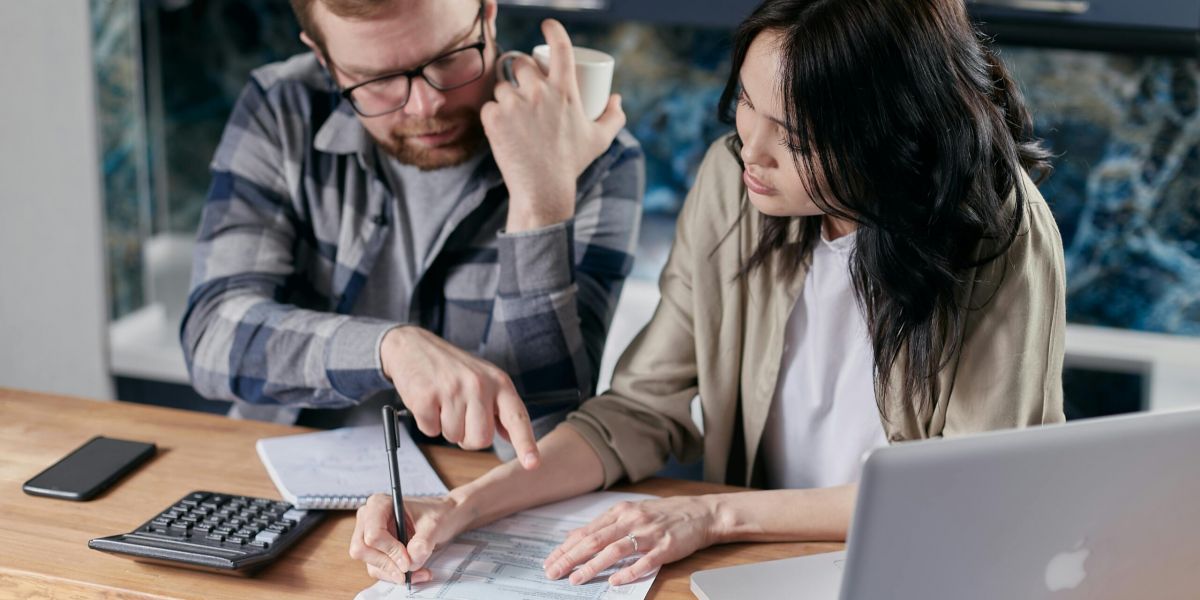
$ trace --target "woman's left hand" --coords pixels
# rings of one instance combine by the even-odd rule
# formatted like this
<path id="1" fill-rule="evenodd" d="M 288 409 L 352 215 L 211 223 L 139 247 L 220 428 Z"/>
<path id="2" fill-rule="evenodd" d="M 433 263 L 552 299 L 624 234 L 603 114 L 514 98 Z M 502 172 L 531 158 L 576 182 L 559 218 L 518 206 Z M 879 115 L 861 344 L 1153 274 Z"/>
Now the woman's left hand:
<path id="1" fill-rule="evenodd" d="M 547 578 L 558 579 L 570 573 L 570 584 L 585 584 L 616 563 L 636 553 L 642 555 L 636 562 L 619 570 L 608 579 L 610 585 L 622 585 L 635 581 L 660 566 L 683 558 L 716 542 L 715 512 L 710 496 L 675 497 L 634 502 L 620 502 L 586 526 L 572 531 L 563 543 L 548 556 L 544 564 Z"/>

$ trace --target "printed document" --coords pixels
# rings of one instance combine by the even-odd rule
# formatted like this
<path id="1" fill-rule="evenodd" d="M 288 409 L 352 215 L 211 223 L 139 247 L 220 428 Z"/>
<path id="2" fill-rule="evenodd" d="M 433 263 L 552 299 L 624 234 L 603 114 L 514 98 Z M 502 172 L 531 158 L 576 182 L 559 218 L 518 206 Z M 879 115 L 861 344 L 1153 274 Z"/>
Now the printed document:
<path id="1" fill-rule="evenodd" d="M 585 584 L 572 586 L 565 577 L 558 581 L 546 579 L 541 563 L 565 538 L 569 531 L 585 525 L 617 502 L 651 499 L 648 495 L 611 492 L 597 492 L 521 512 L 460 536 L 435 552 L 428 565 L 433 575 L 433 581 L 413 585 L 411 597 L 404 586 L 381 581 L 361 592 L 355 600 L 399 600 L 409 598 L 455 600 L 644 600 L 657 574 L 657 570 L 632 583 L 616 587 L 608 585 L 607 578 L 621 568 L 632 564 L 640 555 L 626 558 Z"/>

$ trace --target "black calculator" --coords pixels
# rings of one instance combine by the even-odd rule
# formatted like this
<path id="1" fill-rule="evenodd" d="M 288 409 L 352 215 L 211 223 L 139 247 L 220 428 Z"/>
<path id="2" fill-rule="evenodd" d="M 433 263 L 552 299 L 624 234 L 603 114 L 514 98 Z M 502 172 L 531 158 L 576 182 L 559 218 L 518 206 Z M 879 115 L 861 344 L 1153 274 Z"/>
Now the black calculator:
<path id="1" fill-rule="evenodd" d="M 248 575 L 276 559 L 324 517 L 321 511 L 295 509 L 290 503 L 267 499 L 200 491 L 190 493 L 132 532 L 89 540 L 89 548 L 120 555 L 139 561 L 198 569 L 236 575 Z"/>

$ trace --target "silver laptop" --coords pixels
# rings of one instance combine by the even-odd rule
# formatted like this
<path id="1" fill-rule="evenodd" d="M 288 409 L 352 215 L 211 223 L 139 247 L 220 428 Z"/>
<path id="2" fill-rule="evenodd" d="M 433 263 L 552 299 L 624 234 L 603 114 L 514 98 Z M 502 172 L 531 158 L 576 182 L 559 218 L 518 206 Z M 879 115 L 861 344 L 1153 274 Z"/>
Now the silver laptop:
<path id="1" fill-rule="evenodd" d="M 691 576 L 691 590 L 701 600 L 796 598 L 857 600 L 872 599 L 1071 599 L 1200 599 L 1200 409 L 1093 419 L 1065 424 L 900 445 L 874 450 L 866 460 L 846 551 L 697 572 Z"/>

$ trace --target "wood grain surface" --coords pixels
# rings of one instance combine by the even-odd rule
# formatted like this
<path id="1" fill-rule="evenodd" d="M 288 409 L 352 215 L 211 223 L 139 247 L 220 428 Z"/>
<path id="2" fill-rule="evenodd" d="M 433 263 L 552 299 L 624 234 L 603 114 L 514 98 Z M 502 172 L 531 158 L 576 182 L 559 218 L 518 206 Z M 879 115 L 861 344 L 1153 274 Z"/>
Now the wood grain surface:
<path id="1" fill-rule="evenodd" d="M 139 563 L 87 548 L 90 538 L 128 532 L 188 492 L 197 489 L 280 499 L 254 449 L 258 438 L 306 432 L 305 428 L 230 419 L 220 416 L 119 402 L 105 402 L 0 389 L 0 598 L 350 598 L 373 583 L 362 565 L 348 556 L 348 542 L 353 529 L 353 511 L 335 511 L 282 558 L 250 579 Z M 158 455 L 91 502 L 76 502 L 25 495 L 21 484 L 97 434 L 158 444 Z M 698 570 L 842 549 L 842 544 L 734 544 L 710 548 L 663 568 L 648 597 L 658 600 L 691 598 L 688 576 Z M 498 462 L 491 453 L 426 446 L 425 453 L 448 486 L 453 487 L 475 479 Z M 702 494 L 738 489 L 706 483 L 664 479 L 653 479 L 615 489 L 666 496 Z"/>

